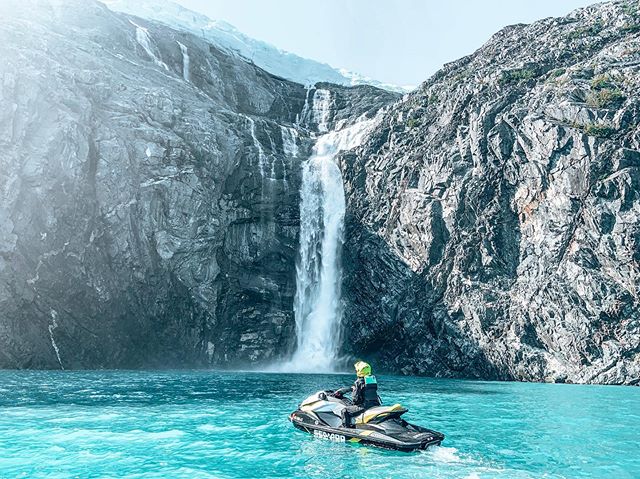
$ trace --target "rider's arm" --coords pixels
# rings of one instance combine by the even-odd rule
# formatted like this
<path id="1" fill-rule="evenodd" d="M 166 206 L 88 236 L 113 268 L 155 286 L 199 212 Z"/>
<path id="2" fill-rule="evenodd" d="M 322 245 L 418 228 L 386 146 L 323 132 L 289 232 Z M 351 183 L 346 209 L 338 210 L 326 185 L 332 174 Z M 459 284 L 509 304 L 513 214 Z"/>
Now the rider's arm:
<path id="1" fill-rule="evenodd" d="M 357 379 L 352 388 L 352 401 L 354 405 L 361 405 L 364 401 L 364 396 L 363 383 L 359 381 L 358 382 Z"/>

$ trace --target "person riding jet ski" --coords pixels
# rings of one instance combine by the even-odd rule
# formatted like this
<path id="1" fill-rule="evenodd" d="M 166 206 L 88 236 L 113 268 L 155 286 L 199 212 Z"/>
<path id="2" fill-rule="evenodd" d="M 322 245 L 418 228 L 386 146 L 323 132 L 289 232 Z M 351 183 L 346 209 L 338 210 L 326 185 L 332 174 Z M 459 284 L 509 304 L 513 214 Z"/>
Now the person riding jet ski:
<path id="1" fill-rule="evenodd" d="M 356 443 L 403 451 L 422 450 L 434 445 L 440 445 L 444 439 L 444 434 L 407 422 L 402 417 L 409 410 L 400 404 L 382 406 L 377 393 L 377 383 L 368 363 L 359 362 L 355 365 L 357 376 L 353 388 L 345 387 L 338 390 L 327 389 L 319 391 L 305 398 L 289 416 L 290 420 L 297 429 L 313 434 L 317 438 L 338 442 Z M 353 396 L 353 401 L 343 396 L 351 392 Z M 355 424 L 351 426 L 352 418 Z"/>
<path id="2" fill-rule="evenodd" d="M 357 416 L 367 409 L 379 406 L 382 404 L 377 391 L 377 380 L 372 374 L 372 369 L 370 365 L 363 361 L 357 361 L 354 366 L 357 377 L 352 388 L 352 406 L 346 406 L 341 413 L 343 426 L 349 428 L 353 427 L 351 421 L 352 418 Z"/>

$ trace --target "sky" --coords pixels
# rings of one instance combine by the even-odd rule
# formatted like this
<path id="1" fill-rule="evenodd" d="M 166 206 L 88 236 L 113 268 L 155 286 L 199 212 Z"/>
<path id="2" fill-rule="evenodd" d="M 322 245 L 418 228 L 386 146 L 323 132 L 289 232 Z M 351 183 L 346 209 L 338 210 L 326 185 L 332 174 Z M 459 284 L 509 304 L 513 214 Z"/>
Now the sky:
<path id="1" fill-rule="evenodd" d="M 175 0 L 185 7 L 205 14 L 213 19 L 227 21 L 247 35 L 304 57 L 363 74 L 379 81 L 400 85 L 417 85 L 437 71 L 443 64 L 471 53 L 487 41 L 493 33 L 505 26 L 517 23 L 528 23 L 551 16 L 562 16 L 576 8 L 593 4 L 594 0 Z"/>

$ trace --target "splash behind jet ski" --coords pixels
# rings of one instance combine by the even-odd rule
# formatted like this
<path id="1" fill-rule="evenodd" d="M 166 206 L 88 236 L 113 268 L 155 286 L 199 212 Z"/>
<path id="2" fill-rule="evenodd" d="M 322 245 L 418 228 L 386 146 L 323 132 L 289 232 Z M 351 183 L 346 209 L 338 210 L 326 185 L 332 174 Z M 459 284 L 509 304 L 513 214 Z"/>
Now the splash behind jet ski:
<path id="1" fill-rule="evenodd" d="M 402 417 L 408 410 L 400 405 L 382 406 L 370 408 L 354 418 L 354 427 L 344 427 L 341 416 L 342 410 L 346 407 L 352 405 L 351 401 L 343 396 L 350 388 L 344 388 L 337 391 L 328 390 L 319 392 L 306 398 L 299 406 L 297 410 L 290 414 L 289 418 L 295 427 L 312 434 L 317 437 L 338 442 L 352 442 L 408 452 L 423 449 L 435 445 L 440 445 L 445 436 L 439 432 L 408 423 Z"/>

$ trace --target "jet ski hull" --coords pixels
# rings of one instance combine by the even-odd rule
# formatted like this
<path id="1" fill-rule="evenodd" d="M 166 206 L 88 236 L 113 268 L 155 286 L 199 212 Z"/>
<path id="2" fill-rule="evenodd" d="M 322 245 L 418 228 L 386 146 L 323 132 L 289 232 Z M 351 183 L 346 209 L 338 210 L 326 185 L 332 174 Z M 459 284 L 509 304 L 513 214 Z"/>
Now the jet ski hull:
<path id="1" fill-rule="evenodd" d="M 295 427 L 320 438 L 337 442 L 350 442 L 406 452 L 426 449 L 430 446 L 439 446 L 445 437 L 441 433 L 410 424 L 403 420 L 392 420 L 377 424 L 357 424 L 355 428 L 333 427 L 323 423 L 314 413 L 297 410 L 291 414 L 289 418 Z"/>

